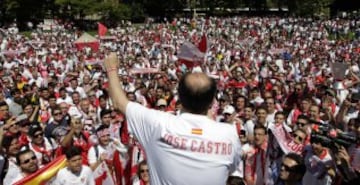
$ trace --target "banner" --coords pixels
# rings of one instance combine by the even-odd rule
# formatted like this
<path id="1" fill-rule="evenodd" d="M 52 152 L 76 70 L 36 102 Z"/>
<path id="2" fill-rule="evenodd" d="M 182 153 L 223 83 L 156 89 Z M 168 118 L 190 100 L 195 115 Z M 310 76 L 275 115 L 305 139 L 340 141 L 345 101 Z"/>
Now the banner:
<path id="1" fill-rule="evenodd" d="M 193 44 L 189 42 L 184 42 L 180 48 L 180 51 L 178 55 L 176 56 L 180 59 L 182 59 L 188 61 L 195 62 L 199 62 L 204 60 L 204 53 L 203 53 Z"/>
<path id="2" fill-rule="evenodd" d="M 6 50 L 8 51 L 4 51 L 0 52 L 0 54 L 10 56 L 19 55 L 23 53 L 26 53 L 26 50 Z"/>
<path id="3" fill-rule="evenodd" d="M 66 166 L 66 159 L 65 155 L 63 155 L 53 160 L 53 161 L 29 176 L 28 176 L 14 184 L 15 185 L 44 185 L 56 175 L 58 171 Z"/>
<path id="4" fill-rule="evenodd" d="M 130 70 L 130 74 L 143 74 L 156 73 L 160 73 L 159 69 L 155 68 L 140 68 L 138 69 L 132 69 Z"/>
<path id="5" fill-rule="evenodd" d="M 346 70 L 348 69 L 348 65 L 344 63 L 336 62 L 334 63 L 330 63 L 331 71 L 333 76 L 335 80 L 343 80 L 345 78 Z"/>
<path id="6" fill-rule="evenodd" d="M 303 144 L 297 144 L 295 143 L 293 138 L 290 135 L 285 129 L 283 126 L 278 126 L 277 128 L 274 124 L 270 124 L 269 126 L 269 130 L 271 131 L 278 143 L 283 152 L 286 154 L 291 153 L 289 152 L 300 154 L 302 153 L 304 146 Z M 271 144 L 270 142 L 269 144 Z"/>

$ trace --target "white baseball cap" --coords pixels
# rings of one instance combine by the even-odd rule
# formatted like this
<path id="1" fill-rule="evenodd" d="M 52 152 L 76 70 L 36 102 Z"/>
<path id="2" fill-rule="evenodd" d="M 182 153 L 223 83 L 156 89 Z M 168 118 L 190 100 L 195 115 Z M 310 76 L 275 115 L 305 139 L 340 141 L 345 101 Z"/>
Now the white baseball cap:
<path id="1" fill-rule="evenodd" d="M 235 111 L 234 107 L 230 105 L 227 105 L 224 107 L 223 114 L 233 114 Z"/>
<path id="2" fill-rule="evenodd" d="M 156 106 L 159 106 L 157 107 L 162 106 L 167 106 L 167 103 L 165 99 L 159 99 L 156 104 Z"/>

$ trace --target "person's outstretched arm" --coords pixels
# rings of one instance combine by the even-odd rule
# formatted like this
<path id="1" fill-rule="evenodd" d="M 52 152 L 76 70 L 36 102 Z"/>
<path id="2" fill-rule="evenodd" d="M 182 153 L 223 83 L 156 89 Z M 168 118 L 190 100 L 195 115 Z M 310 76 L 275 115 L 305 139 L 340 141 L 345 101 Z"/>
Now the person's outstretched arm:
<path id="1" fill-rule="evenodd" d="M 126 107 L 129 102 L 129 101 L 126 96 L 126 93 L 124 92 L 118 76 L 118 66 L 119 64 L 118 59 L 116 53 L 112 52 L 108 57 L 106 57 L 104 64 L 108 76 L 109 82 L 109 93 L 111 98 L 113 102 L 114 109 L 119 109 L 124 115 L 126 112 Z"/>

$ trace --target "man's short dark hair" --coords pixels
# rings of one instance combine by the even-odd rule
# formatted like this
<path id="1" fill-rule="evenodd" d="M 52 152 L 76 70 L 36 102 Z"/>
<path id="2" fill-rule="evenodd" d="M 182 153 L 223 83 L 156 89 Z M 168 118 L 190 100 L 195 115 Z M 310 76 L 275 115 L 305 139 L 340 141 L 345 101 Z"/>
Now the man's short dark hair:
<path id="1" fill-rule="evenodd" d="M 302 177 L 305 174 L 306 170 L 306 168 L 303 157 L 301 155 L 294 153 L 289 153 L 283 158 L 288 158 L 296 162 L 298 164 L 292 167 L 293 168 L 293 172 L 301 175 Z"/>
<path id="2" fill-rule="evenodd" d="M 253 112 L 255 109 L 255 105 L 251 103 L 246 103 L 244 107 L 245 108 L 250 108 Z"/>
<path id="3" fill-rule="evenodd" d="M 8 104 L 4 101 L 0 101 L 0 107 L 7 106 L 8 108 Z"/>
<path id="4" fill-rule="evenodd" d="M 109 128 L 109 126 L 107 125 L 102 125 L 104 124 L 100 125 L 96 130 L 96 133 L 105 129 Z"/>
<path id="5" fill-rule="evenodd" d="M 241 178 L 237 176 L 229 176 L 227 182 L 227 184 L 225 185 L 245 185 L 245 184 L 242 178 Z"/>
<path id="6" fill-rule="evenodd" d="M 256 113 L 260 110 L 265 110 L 263 111 L 268 112 L 266 106 L 260 106 L 256 108 Z"/>
<path id="7" fill-rule="evenodd" d="M 82 151 L 81 148 L 80 148 L 76 146 L 71 146 L 70 148 L 65 151 L 65 155 L 68 160 L 74 157 L 74 156 L 81 155 Z"/>
<path id="8" fill-rule="evenodd" d="M 105 115 L 110 114 L 113 112 L 109 109 L 104 109 L 102 110 L 101 110 L 100 114 L 100 118 L 103 118 Z"/>
<path id="9" fill-rule="evenodd" d="M 59 92 L 64 91 L 66 91 L 66 88 L 64 87 L 60 87 L 59 90 Z"/>
<path id="10" fill-rule="evenodd" d="M 16 162 L 19 166 L 20 164 L 20 157 L 25 154 L 30 152 L 34 154 L 35 156 L 35 154 L 30 148 L 26 147 L 25 149 L 19 151 L 16 155 Z"/>
<path id="11" fill-rule="evenodd" d="M 56 101 L 56 96 L 54 94 L 50 94 L 48 98 L 49 99 L 55 99 Z"/>
<path id="12" fill-rule="evenodd" d="M 264 133 L 267 134 L 267 128 L 265 126 L 258 124 L 257 123 L 254 127 L 254 131 L 258 129 L 260 129 L 264 130 Z"/>
<path id="13" fill-rule="evenodd" d="M 216 87 L 216 83 L 214 79 L 209 77 L 208 76 L 209 83 L 210 81 L 209 85 L 203 88 L 198 88 L 194 89 L 193 87 L 190 87 L 186 80 L 191 73 L 187 73 L 180 79 L 179 84 L 178 91 L 179 95 L 179 99 L 182 105 L 185 109 L 191 113 L 200 114 L 206 112 L 210 107 L 215 96 L 217 88 Z"/>
<path id="14" fill-rule="evenodd" d="M 282 111 L 277 111 L 275 114 L 275 116 L 279 115 L 283 115 L 285 118 L 285 113 Z"/>
<path id="15" fill-rule="evenodd" d="M 75 92 L 72 92 L 71 96 L 72 94 L 72 96 L 76 94 L 79 95 L 81 94 L 77 91 L 73 91 Z"/>
<path id="16" fill-rule="evenodd" d="M 301 119 L 306 120 L 307 123 L 309 123 L 309 117 L 303 114 L 302 114 L 298 116 L 297 119 L 297 120 Z"/>

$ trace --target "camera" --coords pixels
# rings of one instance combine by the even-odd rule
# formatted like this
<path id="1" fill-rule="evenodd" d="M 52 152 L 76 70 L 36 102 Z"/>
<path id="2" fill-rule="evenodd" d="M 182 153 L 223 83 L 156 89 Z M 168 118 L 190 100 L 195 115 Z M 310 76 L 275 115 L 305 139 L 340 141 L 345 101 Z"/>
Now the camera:
<path id="1" fill-rule="evenodd" d="M 337 153 L 339 148 L 342 146 L 346 148 L 350 147 L 353 144 L 355 144 L 359 142 L 358 138 L 355 136 L 344 132 L 338 131 L 331 125 L 319 124 L 321 125 L 315 125 L 316 129 L 313 129 L 310 142 L 313 143 L 320 143 L 325 147 L 329 148 L 332 152 Z"/>

